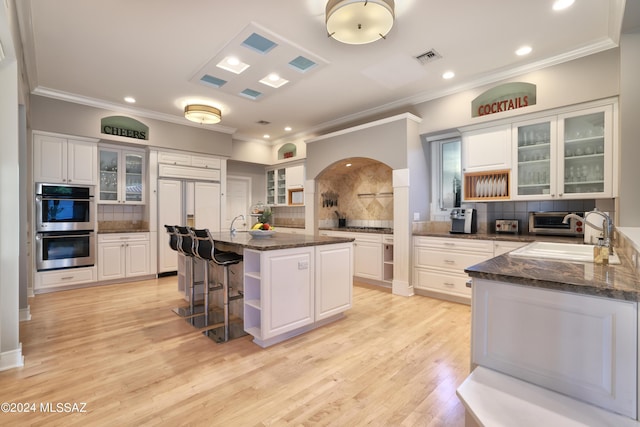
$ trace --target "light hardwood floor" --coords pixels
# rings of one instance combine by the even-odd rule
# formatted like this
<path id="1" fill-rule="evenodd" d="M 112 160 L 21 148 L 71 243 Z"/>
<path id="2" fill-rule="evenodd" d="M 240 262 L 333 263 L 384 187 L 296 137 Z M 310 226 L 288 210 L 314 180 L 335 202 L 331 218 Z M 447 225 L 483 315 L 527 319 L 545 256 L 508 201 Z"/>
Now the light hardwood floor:
<path id="1" fill-rule="evenodd" d="M 0 425 L 65 426 L 107 425 L 120 426 L 164 425 L 251 426 L 464 426 L 464 411 L 454 391 L 469 373 L 470 310 L 468 306 L 417 296 L 407 298 L 392 295 L 387 291 L 357 283 L 354 287 L 354 306 L 342 320 L 266 349 L 254 345 L 248 336 L 223 344 L 217 344 L 199 333 L 172 312 L 171 308 L 182 304 L 174 277 L 155 280 L 74 290 L 40 295 L 30 299 L 32 320 L 21 323 L 21 340 L 25 357 L 25 367 L 0 373 L 0 402 L 36 403 L 36 413 L 0 413 Z M 40 412 L 40 403 L 86 403 L 85 413 Z"/>

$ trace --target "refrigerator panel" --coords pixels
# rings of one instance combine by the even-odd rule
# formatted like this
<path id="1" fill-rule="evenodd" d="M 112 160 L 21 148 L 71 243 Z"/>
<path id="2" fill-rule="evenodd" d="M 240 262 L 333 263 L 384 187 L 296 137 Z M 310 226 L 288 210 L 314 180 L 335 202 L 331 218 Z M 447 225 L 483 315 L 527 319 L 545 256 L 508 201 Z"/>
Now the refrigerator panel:
<path id="1" fill-rule="evenodd" d="M 184 225 L 183 181 L 177 180 L 172 180 L 160 179 L 158 182 L 158 228 L 159 233 L 158 244 L 158 272 L 177 271 L 178 263 L 177 253 L 171 249 L 168 242 L 169 238 L 163 225 Z"/>
<path id="2" fill-rule="evenodd" d="M 221 188 L 220 183 L 214 182 L 194 182 L 194 201 L 195 227 L 201 229 L 207 228 L 212 232 L 220 232 L 220 198 Z"/>

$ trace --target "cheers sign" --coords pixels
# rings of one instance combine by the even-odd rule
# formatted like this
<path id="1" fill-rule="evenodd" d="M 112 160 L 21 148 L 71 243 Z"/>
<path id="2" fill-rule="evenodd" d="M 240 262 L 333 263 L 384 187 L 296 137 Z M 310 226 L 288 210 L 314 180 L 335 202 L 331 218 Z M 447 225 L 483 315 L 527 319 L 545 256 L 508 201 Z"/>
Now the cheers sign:
<path id="1" fill-rule="evenodd" d="M 536 85 L 530 83 L 518 82 L 504 84 L 488 90 L 477 97 L 472 101 L 472 117 L 482 116 L 521 108 L 536 104 Z"/>

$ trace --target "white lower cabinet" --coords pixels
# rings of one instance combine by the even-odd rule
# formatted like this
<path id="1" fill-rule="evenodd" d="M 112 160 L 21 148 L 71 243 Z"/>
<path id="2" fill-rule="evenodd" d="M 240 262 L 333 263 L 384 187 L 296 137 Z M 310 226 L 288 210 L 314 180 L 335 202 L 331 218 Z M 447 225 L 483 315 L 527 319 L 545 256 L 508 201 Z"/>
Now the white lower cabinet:
<path id="1" fill-rule="evenodd" d="M 356 237 L 354 244 L 354 276 L 375 280 L 382 280 L 382 272 L 383 268 L 382 261 L 382 250 L 381 235 L 375 234 L 368 234 L 362 233 Z"/>
<path id="2" fill-rule="evenodd" d="M 245 249 L 243 254 L 244 276 L 244 327 L 246 332 L 254 336 L 254 342 L 264 348 L 307 331 L 319 326 L 319 322 L 325 321 L 341 313 L 352 306 L 352 243 L 345 243 L 266 251 L 260 251 Z"/>
<path id="3" fill-rule="evenodd" d="M 589 296 L 474 278 L 473 283 L 472 326 L 472 363 L 492 369 L 620 414 L 636 419 L 637 411 L 638 355 L 637 344 L 638 318 L 636 302 Z"/>
<path id="4" fill-rule="evenodd" d="M 467 267 L 482 262 L 493 257 L 494 251 L 493 242 L 484 240 L 438 237 L 414 236 L 414 274 L 413 281 L 414 289 L 426 291 L 429 295 L 448 297 L 464 302 L 470 302 L 471 294 L 471 289 L 465 286 L 470 277 L 463 271 Z"/>
<path id="5" fill-rule="evenodd" d="M 149 233 L 110 233 L 108 234 L 99 234 L 98 239 L 98 280 L 100 281 L 142 276 L 150 274 L 150 252 Z"/>
<path id="6" fill-rule="evenodd" d="M 316 269 L 315 278 L 315 321 L 322 320 L 340 313 L 352 307 L 352 291 L 353 271 L 351 270 L 353 254 L 352 245 L 350 244 L 330 245 L 321 245 L 316 247 L 315 260 Z"/>
<path id="7" fill-rule="evenodd" d="M 34 293 L 43 293 L 63 289 L 69 286 L 81 285 L 87 283 L 96 282 L 96 266 L 91 267 L 77 268 L 70 269 L 38 272 L 35 273 Z"/>
<path id="8" fill-rule="evenodd" d="M 353 249 L 354 253 L 353 257 L 354 269 L 353 275 L 358 278 L 369 279 L 373 281 L 390 283 L 393 279 L 393 235 L 389 234 L 371 233 L 349 232 L 323 230 L 318 234 L 327 236 L 355 238 Z"/>

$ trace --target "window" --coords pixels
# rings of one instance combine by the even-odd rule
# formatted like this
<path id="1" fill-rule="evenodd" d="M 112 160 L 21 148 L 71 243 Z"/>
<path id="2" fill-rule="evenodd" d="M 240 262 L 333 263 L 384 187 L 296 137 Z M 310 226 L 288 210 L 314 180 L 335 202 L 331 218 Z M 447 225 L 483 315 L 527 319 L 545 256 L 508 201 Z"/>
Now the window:
<path id="1" fill-rule="evenodd" d="M 462 186 L 461 165 L 461 138 L 458 136 L 451 138 L 430 140 L 432 160 L 432 183 L 431 220 L 448 220 L 451 208 L 460 207 Z"/>

